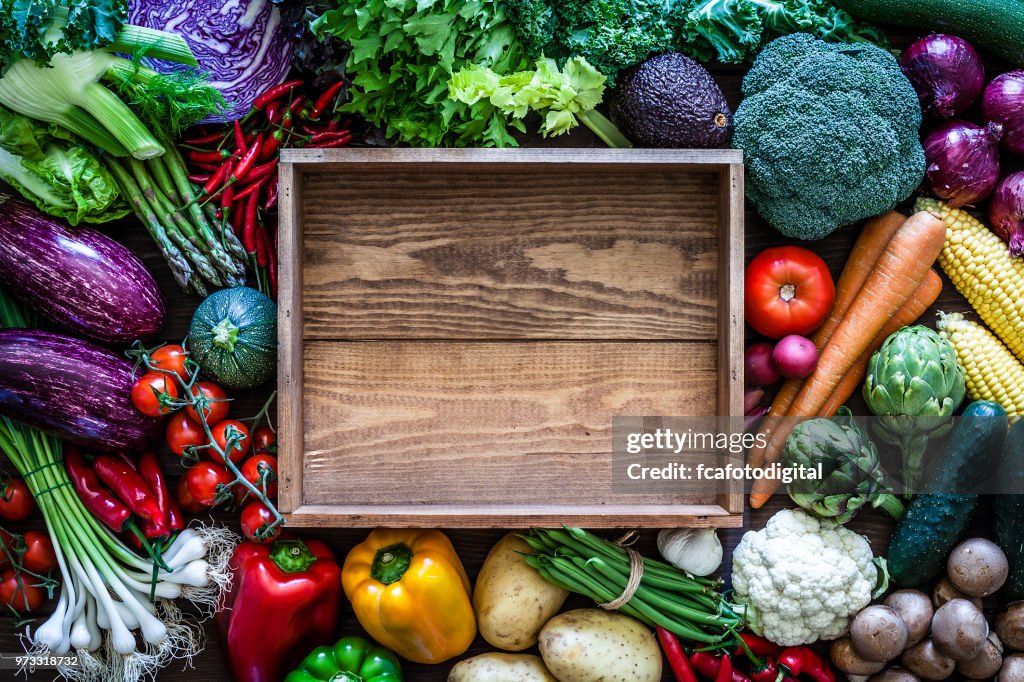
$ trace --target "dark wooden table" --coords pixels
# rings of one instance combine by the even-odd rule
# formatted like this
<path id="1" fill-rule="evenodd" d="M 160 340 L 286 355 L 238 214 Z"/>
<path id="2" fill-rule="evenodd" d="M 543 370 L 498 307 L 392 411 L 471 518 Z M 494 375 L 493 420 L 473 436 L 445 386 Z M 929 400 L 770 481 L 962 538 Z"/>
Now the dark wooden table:
<path id="1" fill-rule="evenodd" d="M 145 229 L 131 220 L 102 227 L 107 232 L 137 253 L 162 284 L 169 306 L 169 320 L 161 336 L 169 340 L 180 340 L 185 336 L 191 315 L 199 300 L 182 294 L 175 289 L 167 267 L 152 245 Z M 195 658 L 191 670 L 180 663 L 172 664 L 158 675 L 159 682 L 193 682 L 197 680 L 229 680 L 230 676 L 222 661 L 212 622 L 206 624 L 207 644 L 203 653 Z M 473 580 L 488 550 L 506 531 L 492 530 L 450 530 L 449 534 Z M 762 528 L 771 515 L 781 509 L 793 506 L 783 493 L 775 496 L 763 509 L 746 511 L 744 528 L 722 531 L 721 536 L 726 549 L 723 572 L 727 579 L 732 551 L 746 530 Z M 806 244 L 825 259 L 837 277 L 860 226 L 850 226 L 819 242 Z M 849 524 L 850 528 L 867 536 L 877 555 L 885 551 L 892 524 L 882 513 L 865 509 Z M 792 242 L 780 236 L 748 205 L 746 216 L 747 260 L 764 248 Z M 365 537 L 366 530 L 323 529 L 316 531 L 303 531 L 301 535 L 326 541 L 341 562 L 349 549 Z M 745 68 L 736 66 L 721 66 L 711 69 L 732 107 L 740 102 L 740 84 Z M 970 310 L 966 302 L 947 281 L 937 304 L 923 316 L 921 322 L 934 324 L 936 310 L 957 311 Z M 454 661 L 436 666 L 406 665 L 406 679 L 415 682 L 439 682 L 445 680 Z M 270 389 L 234 396 L 233 414 L 246 416 L 256 413 Z M 10 619 L 1 619 L 0 624 L 0 652 L 19 653 L 22 649 Z M 559 146 L 591 146 L 597 144 L 589 132 L 582 128 L 554 142 Z M 345 599 L 337 630 L 339 635 L 362 631 Z M 182 470 L 175 457 L 165 449 L 162 454 L 164 467 L 177 479 Z M 638 549 L 656 553 L 654 530 L 642 534 Z M 237 513 L 215 513 L 213 519 L 237 529 Z M 478 637 L 466 657 L 494 650 Z M 986 534 L 989 516 L 982 511 L 974 524 L 978 533 Z M 37 517 L 28 523 L 12 526 L 13 531 L 42 527 L 42 519 Z M 585 599 L 573 597 L 566 608 L 591 605 Z M 51 679 L 52 673 L 40 672 L 28 678 L 33 681 Z M 908 42 L 903 35 L 894 35 L 894 43 L 902 45 Z M 671 673 L 666 669 L 664 680 L 672 680 Z M 909 211 L 909 201 L 902 208 Z"/>

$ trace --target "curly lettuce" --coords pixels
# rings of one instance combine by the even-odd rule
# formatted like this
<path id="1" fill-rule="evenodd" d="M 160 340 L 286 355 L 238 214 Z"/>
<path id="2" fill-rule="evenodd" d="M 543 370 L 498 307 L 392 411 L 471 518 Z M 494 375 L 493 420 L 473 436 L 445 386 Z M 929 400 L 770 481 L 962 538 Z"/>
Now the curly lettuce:
<path id="1" fill-rule="evenodd" d="M 0 107 L 0 179 L 12 186 L 44 212 L 64 219 L 73 226 L 81 222 L 103 222 L 125 216 L 129 209 L 119 198 L 117 187 L 113 179 L 99 160 L 90 150 L 74 141 L 70 133 L 56 125 L 43 125 Z"/>

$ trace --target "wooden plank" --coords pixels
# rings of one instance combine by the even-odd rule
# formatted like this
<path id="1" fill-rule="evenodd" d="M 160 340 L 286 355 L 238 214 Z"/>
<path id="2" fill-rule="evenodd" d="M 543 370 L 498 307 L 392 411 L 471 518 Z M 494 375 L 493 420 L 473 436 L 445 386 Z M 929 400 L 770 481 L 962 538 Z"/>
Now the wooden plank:
<path id="1" fill-rule="evenodd" d="M 619 504 L 597 505 L 578 505 L 569 510 L 562 506 L 505 504 L 501 505 L 374 505 L 361 506 L 347 505 L 306 505 L 287 516 L 288 525 L 295 527 L 322 527 L 373 528 L 381 526 L 420 528 L 465 528 L 556 527 L 562 524 L 592 528 L 649 528 L 653 527 L 736 528 L 743 524 L 743 515 L 732 514 L 718 505 L 635 505 Z"/>
<path id="2" fill-rule="evenodd" d="M 716 346 L 709 343 L 532 342 L 528 343 L 415 342 L 308 342 L 305 355 L 305 473 L 304 504 L 506 504 L 513 498 L 519 504 L 563 504 L 569 514 L 573 505 L 616 502 L 611 453 L 612 417 L 636 415 L 714 415 Z M 624 498 L 631 503 L 707 503 L 707 488 L 667 497 L 664 491 Z"/>
<path id="3" fill-rule="evenodd" d="M 379 172 L 310 173 L 303 195 L 304 263 L 304 334 L 307 339 L 631 339 L 716 339 L 719 266 L 718 175 L 687 171 L 639 173 L 632 169 L 562 175 L 536 174 L 514 179 L 500 172 L 476 177 L 456 168 L 427 174 L 402 170 Z"/>
<path id="4" fill-rule="evenodd" d="M 302 209 L 302 175 L 292 163 L 280 163 L 278 172 L 279 192 L 279 239 L 278 250 L 281 276 L 279 281 L 278 302 L 278 418 L 279 510 L 286 514 L 302 505 L 303 474 L 302 462 L 304 453 L 302 400 L 303 384 L 303 274 L 301 213 Z"/>
<path id="5" fill-rule="evenodd" d="M 720 430 L 724 432 L 740 431 L 742 424 L 739 418 L 743 415 L 744 381 L 742 360 L 745 352 L 743 296 L 738 293 L 743 291 L 744 281 L 744 179 L 743 166 L 742 162 L 726 166 L 721 173 L 720 189 L 719 289 L 718 305 L 719 325 L 718 389 L 719 415 L 724 418 Z M 744 481 L 729 479 L 719 497 L 719 504 L 732 513 L 743 514 L 745 499 Z M 743 465 L 744 455 L 724 454 L 721 464 Z"/>

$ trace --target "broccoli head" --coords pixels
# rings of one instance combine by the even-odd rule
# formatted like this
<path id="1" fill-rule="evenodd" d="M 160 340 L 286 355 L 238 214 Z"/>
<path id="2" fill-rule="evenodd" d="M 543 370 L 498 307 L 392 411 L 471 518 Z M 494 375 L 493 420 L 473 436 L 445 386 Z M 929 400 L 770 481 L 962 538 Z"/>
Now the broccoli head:
<path id="1" fill-rule="evenodd" d="M 920 184 L 926 167 L 919 135 L 921 112 L 916 93 L 891 54 L 870 44 L 845 45 L 822 42 L 807 34 L 795 34 L 774 40 L 761 52 L 743 82 L 744 99 L 735 114 L 734 146 L 745 151 L 747 195 L 762 216 L 784 235 L 802 239 L 820 239 L 840 227 L 892 209 Z"/>

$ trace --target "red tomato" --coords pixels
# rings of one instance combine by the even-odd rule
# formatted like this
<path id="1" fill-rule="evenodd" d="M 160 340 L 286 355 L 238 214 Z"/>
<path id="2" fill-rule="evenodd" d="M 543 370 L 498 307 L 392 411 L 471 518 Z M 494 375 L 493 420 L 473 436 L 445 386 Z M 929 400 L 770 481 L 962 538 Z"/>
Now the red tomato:
<path id="1" fill-rule="evenodd" d="M 757 331 L 773 340 L 792 334 L 807 336 L 821 325 L 832 310 L 835 297 L 835 287 L 827 266 L 821 258 L 805 248 L 793 246 L 768 248 L 756 256 L 745 269 L 745 313 L 747 321 Z"/>
<path id="2" fill-rule="evenodd" d="M 21 580 L 19 585 L 18 576 L 11 568 L 0 573 L 0 603 L 5 604 L 20 612 L 36 610 L 42 605 L 46 597 L 46 592 L 37 579 L 24 573 L 20 575 Z"/>
<path id="3" fill-rule="evenodd" d="M 234 477 L 228 469 L 222 464 L 206 461 L 200 461 L 189 468 L 185 475 L 187 491 L 197 503 L 210 507 L 217 503 L 219 485 L 228 485 L 234 481 Z"/>
<path id="4" fill-rule="evenodd" d="M 273 523 L 275 517 L 268 507 L 259 501 L 252 501 L 242 509 L 240 522 L 243 535 L 249 540 L 258 544 L 273 542 L 280 534 L 282 529 L 281 524 L 275 527 L 271 535 L 262 538 L 257 535 L 258 531 L 266 525 Z"/>
<path id="5" fill-rule="evenodd" d="M 277 459 L 269 454 L 257 454 L 245 461 L 240 469 L 244 478 L 251 482 L 257 489 L 261 489 L 261 477 L 265 476 L 266 484 L 266 493 L 268 497 L 273 498 L 277 496 Z"/>
<path id="6" fill-rule="evenodd" d="M 235 420 L 227 420 L 219 423 L 211 429 L 214 440 L 224 453 L 236 464 L 242 460 L 250 449 L 251 440 L 248 428 L 240 422 Z M 219 456 L 215 449 L 211 449 L 207 452 L 209 457 L 214 458 Z M 231 452 L 228 451 L 229 440 L 231 442 Z"/>
<path id="7" fill-rule="evenodd" d="M 202 426 L 188 418 L 185 412 L 178 412 L 173 415 L 169 421 L 166 433 L 166 439 L 171 451 L 180 456 L 185 456 L 187 448 L 197 446 L 205 445 L 209 442 Z"/>
<path id="8" fill-rule="evenodd" d="M 213 426 L 224 420 L 227 416 L 229 411 L 229 405 L 225 391 L 217 384 L 205 381 L 199 381 L 191 388 L 191 392 L 198 402 L 197 408 L 190 405 L 184 409 L 190 419 L 200 424 L 202 420 L 200 413 L 206 418 L 206 422 L 209 426 Z"/>
<path id="9" fill-rule="evenodd" d="M 150 354 L 150 364 L 156 369 L 163 371 L 174 372 L 183 380 L 187 382 L 190 375 L 186 365 L 187 353 L 181 345 L 175 344 L 169 344 L 160 347 Z"/>
<path id="10" fill-rule="evenodd" d="M 253 450 L 257 453 L 267 453 L 276 455 L 276 435 L 268 426 L 261 426 L 253 431 Z"/>
<path id="11" fill-rule="evenodd" d="M 59 566 L 51 539 L 47 534 L 36 531 L 28 531 L 23 534 L 26 550 L 22 558 L 22 564 L 23 568 L 36 574 L 45 575 Z"/>
<path id="12" fill-rule="evenodd" d="M 178 504 L 184 512 L 195 514 L 200 513 L 208 509 L 208 507 L 196 501 L 188 490 L 187 477 L 183 476 L 178 481 L 176 489 L 176 496 Z"/>
<path id="13" fill-rule="evenodd" d="M 25 482 L 20 479 L 11 479 L 5 483 L 0 483 L 0 518 L 9 521 L 20 521 L 28 518 L 36 508 L 33 498 Z"/>
<path id="14" fill-rule="evenodd" d="M 131 397 L 136 409 L 148 416 L 155 417 L 168 414 L 173 411 L 173 401 L 179 397 L 179 391 L 175 381 L 169 377 L 157 372 L 150 372 L 137 379 L 133 387 Z"/>

